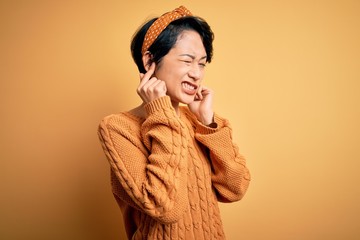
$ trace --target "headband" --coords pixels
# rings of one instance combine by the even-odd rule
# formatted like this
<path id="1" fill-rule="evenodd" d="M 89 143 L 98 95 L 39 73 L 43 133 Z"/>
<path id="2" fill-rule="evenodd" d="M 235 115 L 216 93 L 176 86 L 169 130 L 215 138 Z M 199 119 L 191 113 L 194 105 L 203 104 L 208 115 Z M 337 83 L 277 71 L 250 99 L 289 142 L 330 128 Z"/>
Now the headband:
<path id="1" fill-rule="evenodd" d="M 171 22 L 176 20 L 182 17 L 188 16 L 192 16 L 191 12 L 183 6 L 181 6 L 171 11 L 166 13 L 161 16 L 154 22 L 152 24 L 147 31 L 144 39 L 141 52 L 142 54 L 143 55 L 155 41 L 161 33 Z"/>

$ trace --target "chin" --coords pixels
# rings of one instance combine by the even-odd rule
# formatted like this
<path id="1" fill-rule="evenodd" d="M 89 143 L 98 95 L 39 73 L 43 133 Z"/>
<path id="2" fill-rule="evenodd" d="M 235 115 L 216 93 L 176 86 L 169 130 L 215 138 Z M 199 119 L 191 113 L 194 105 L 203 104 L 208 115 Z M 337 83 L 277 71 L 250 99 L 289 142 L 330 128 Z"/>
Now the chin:
<path id="1" fill-rule="evenodd" d="M 193 102 L 194 102 L 194 97 L 187 96 L 187 97 L 180 98 L 182 99 L 179 101 L 179 102 L 183 104 L 189 104 Z"/>
<path id="2" fill-rule="evenodd" d="M 186 105 L 191 103 L 195 101 L 194 100 L 195 96 L 188 95 L 182 94 L 179 96 L 180 95 L 176 96 L 173 96 L 169 95 L 169 98 L 170 96 L 172 102 L 175 103 L 185 104 Z"/>

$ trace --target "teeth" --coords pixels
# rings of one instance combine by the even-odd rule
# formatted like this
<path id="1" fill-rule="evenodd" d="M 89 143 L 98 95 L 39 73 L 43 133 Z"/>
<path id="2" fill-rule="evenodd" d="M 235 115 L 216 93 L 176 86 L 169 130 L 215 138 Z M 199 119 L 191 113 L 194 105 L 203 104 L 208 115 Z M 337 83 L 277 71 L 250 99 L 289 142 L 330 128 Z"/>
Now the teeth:
<path id="1" fill-rule="evenodd" d="M 183 83 L 183 87 L 190 90 L 194 90 L 195 88 L 196 87 L 187 83 Z"/>

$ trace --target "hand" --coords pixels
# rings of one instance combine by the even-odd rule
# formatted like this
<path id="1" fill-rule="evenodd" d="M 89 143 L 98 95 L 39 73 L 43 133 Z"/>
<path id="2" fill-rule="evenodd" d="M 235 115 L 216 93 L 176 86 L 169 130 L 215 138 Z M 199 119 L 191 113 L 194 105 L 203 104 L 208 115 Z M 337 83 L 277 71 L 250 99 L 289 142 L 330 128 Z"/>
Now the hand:
<path id="1" fill-rule="evenodd" d="M 140 83 L 137 89 L 137 92 L 139 96 L 140 96 L 144 103 L 147 103 L 152 101 L 158 98 L 162 97 L 166 95 L 167 89 L 164 81 L 158 79 L 154 76 L 153 75 L 155 71 L 155 63 L 152 63 L 149 69 L 145 74 L 141 73 L 140 74 Z"/>
<path id="2" fill-rule="evenodd" d="M 200 86 L 193 102 L 189 104 L 188 105 L 190 110 L 194 113 L 198 120 L 204 124 L 204 125 L 208 125 L 212 123 L 214 114 L 213 109 L 213 96 L 214 94 L 212 90 L 203 86 Z"/>

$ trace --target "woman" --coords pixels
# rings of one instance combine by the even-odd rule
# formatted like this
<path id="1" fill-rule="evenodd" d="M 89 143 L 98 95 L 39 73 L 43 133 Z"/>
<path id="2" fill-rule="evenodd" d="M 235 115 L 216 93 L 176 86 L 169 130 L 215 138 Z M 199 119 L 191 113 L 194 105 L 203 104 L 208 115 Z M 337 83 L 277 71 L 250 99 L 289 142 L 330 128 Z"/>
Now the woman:
<path id="1" fill-rule="evenodd" d="M 241 200 L 249 186 L 250 176 L 243 157 L 238 153 L 238 148 L 232 141 L 231 129 L 227 120 L 213 112 L 213 91 L 202 85 L 205 65 L 211 62 L 213 34 L 209 26 L 203 19 L 194 16 L 182 6 L 146 23 L 134 36 L 131 46 L 132 55 L 140 73 L 140 82 L 137 91 L 143 102 L 141 105 L 129 111 L 111 115 L 104 118 L 99 127 L 99 135 L 103 148 L 111 166 L 111 178 L 113 193 L 122 211 L 128 239 L 225 239 L 217 201 L 230 202 Z"/>

